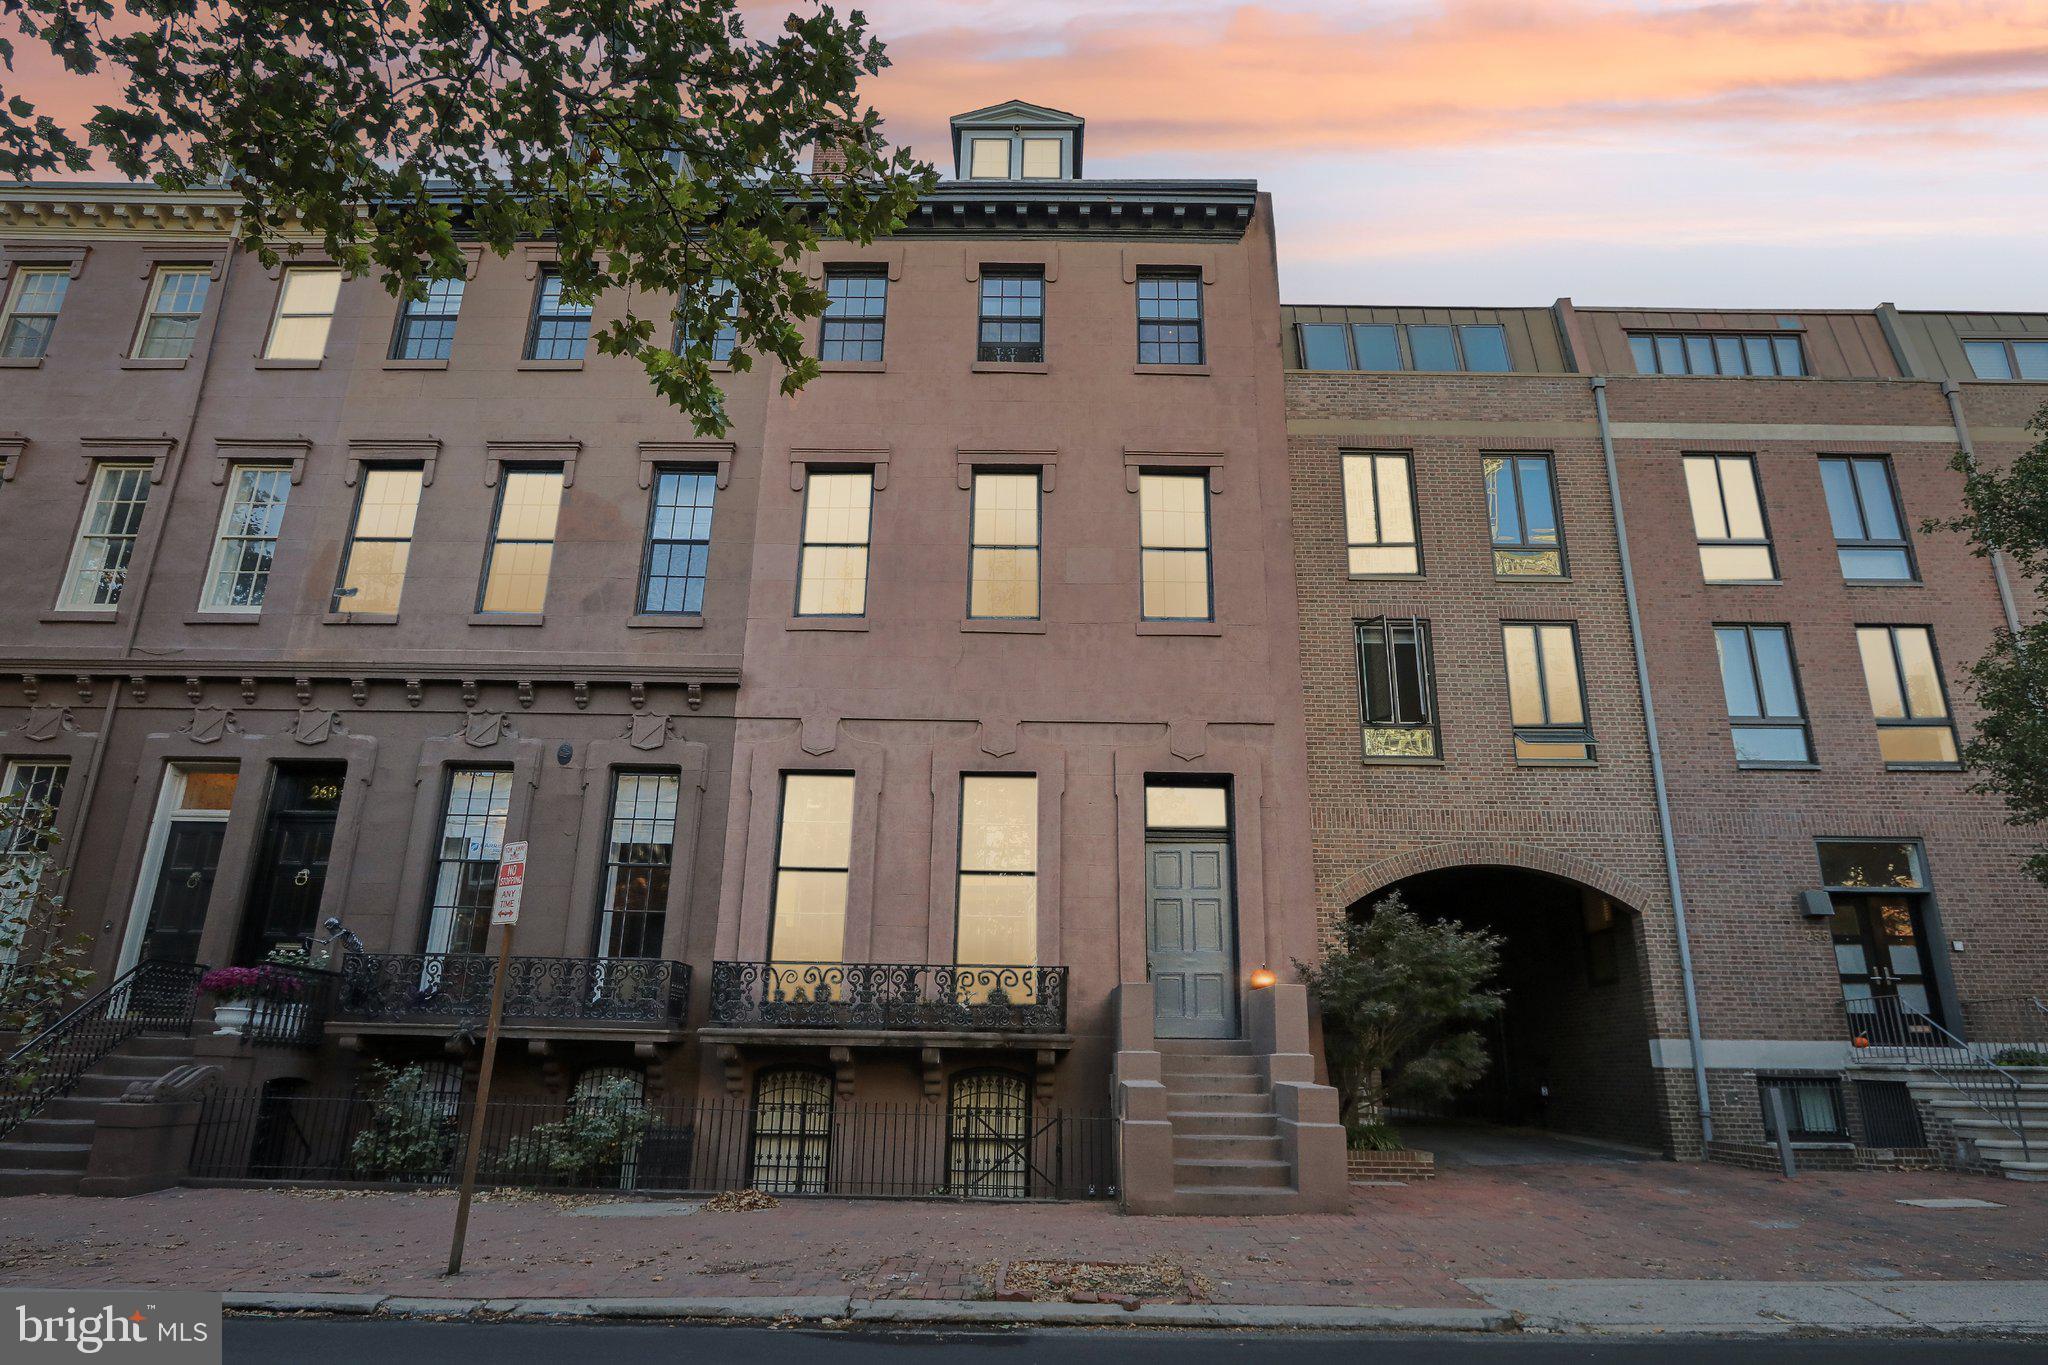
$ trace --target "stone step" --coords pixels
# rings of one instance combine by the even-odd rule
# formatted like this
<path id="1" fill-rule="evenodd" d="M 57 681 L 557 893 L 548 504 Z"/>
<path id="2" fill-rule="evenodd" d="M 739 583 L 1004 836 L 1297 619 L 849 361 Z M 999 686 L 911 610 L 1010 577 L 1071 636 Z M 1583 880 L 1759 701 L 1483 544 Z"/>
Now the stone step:
<path id="1" fill-rule="evenodd" d="M 1278 1135 L 1278 1118 L 1273 1112 L 1253 1113 L 1210 1112 L 1191 1110 L 1177 1110 L 1168 1112 L 1168 1118 L 1176 1137 L 1183 1135 L 1192 1137 L 1225 1136 L 1265 1137 Z"/>
<path id="2" fill-rule="evenodd" d="M 0 1195 L 75 1194 L 83 1173 L 78 1170 L 23 1169 L 0 1167 Z M 4 1159 L 4 1149 L 0 1149 L 0 1159 Z"/>
<path id="3" fill-rule="evenodd" d="M 75 1093 L 47 1101 L 38 1112 L 37 1118 L 51 1120 L 81 1120 L 90 1125 L 97 1117 L 101 1109 L 110 1101 L 105 1098 L 85 1097 Z"/>
<path id="4" fill-rule="evenodd" d="M 1172 1139 L 1175 1159 L 1214 1161 L 1279 1161 L 1284 1160 L 1280 1135 L 1228 1135 L 1183 1133 L 1177 1125 Z"/>
<path id="5" fill-rule="evenodd" d="M 1188 1093 L 1212 1093 L 1261 1094 L 1266 1092 L 1267 1086 L 1263 1076 L 1241 1074 L 1188 1072 L 1184 1073 L 1163 1073 L 1162 1081 L 1169 1094 Z"/>
<path id="6" fill-rule="evenodd" d="M 1291 1187 L 1293 1168 L 1284 1160 L 1214 1160 L 1182 1158 L 1176 1156 L 1174 1163 L 1176 1188 L 1228 1187 L 1233 1188 L 1276 1188 Z"/>
<path id="7" fill-rule="evenodd" d="M 1271 1116 L 1274 1112 L 1272 1096 L 1268 1093 L 1226 1093 L 1202 1091 L 1181 1091 L 1168 1088 L 1169 1109 L 1181 1112 L 1224 1113 Z"/>
<path id="8" fill-rule="evenodd" d="M 101 1059 L 87 1075 L 92 1076 L 124 1077 L 131 1079 L 153 1079 L 163 1076 L 178 1063 L 162 1057 L 140 1056 L 125 1056 L 117 1053 Z"/>
<path id="9" fill-rule="evenodd" d="M 95 1121 L 93 1117 L 74 1117 L 52 1116 L 46 1107 L 35 1116 L 21 1123 L 9 1134 L 5 1145 L 15 1143 L 52 1143 L 90 1147 Z"/>
<path id="10" fill-rule="evenodd" d="M 1162 1055 L 1183 1054 L 1242 1055 L 1252 1055 L 1254 1050 L 1250 1041 L 1243 1039 L 1157 1039 L 1154 1046 Z"/>
<path id="11" fill-rule="evenodd" d="M 2007 1161 L 2002 1164 L 2002 1174 L 2009 1180 L 2033 1183 L 2048 1183 L 2048 1161 Z"/>
<path id="12" fill-rule="evenodd" d="M 1187 1215 L 1230 1217 L 1292 1214 L 1300 1209 L 1302 1202 L 1299 1192 L 1291 1186 L 1278 1188 L 1217 1186 L 1184 1187 L 1175 1190 L 1176 1212 Z"/>
<path id="13" fill-rule="evenodd" d="M 57 1170 L 84 1171 L 89 1159 L 91 1147 L 72 1143 L 10 1141 L 0 1144 L 0 1168 L 26 1170 Z"/>
<path id="14" fill-rule="evenodd" d="M 80 1078 L 69 1091 L 69 1096 L 88 1100 L 107 1101 L 118 1099 L 138 1077 L 90 1074 Z"/>
<path id="15" fill-rule="evenodd" d="M 1186 1074 L 1225 1074 L 1264 1077 L 1264 1058 L 1247 1054 L 1174 1053 L 1162 1055 L 1162 1074 L 1169 1077 Z"/>
<path id="16" fill-rule="evenodd" d="M 130 1039 L 121 1046 L 121 1051 L 133 1056 L 160 1057 L 190 1062 L 192 1043 L 189 1038 L 181 1035 L 142 1034 Z"/>

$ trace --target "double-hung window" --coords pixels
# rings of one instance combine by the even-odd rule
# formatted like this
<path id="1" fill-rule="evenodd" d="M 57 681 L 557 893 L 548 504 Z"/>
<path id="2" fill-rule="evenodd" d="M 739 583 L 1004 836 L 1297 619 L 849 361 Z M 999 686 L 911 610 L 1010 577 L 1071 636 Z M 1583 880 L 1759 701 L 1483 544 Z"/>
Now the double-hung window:
<path id="1" fill-rule="evenodd" d="M 1342 458 L 1348 567 L 1351 576 L 1413 576 L 1422 572 L 1414 502 L 1412 458 L 1404 452 L 1345 453 Z"/>
<path id="2" fill-rule="evenodd" d="M 674 773 L 619 771 L 613 775 L 611 808 L 598 935 L 598 955 L 605 958 L 661 958 L 675 841 L 679 779 Z"/>
<path id="3" fill-rule="evenodd" d="M 855 777 L 844 773 L 786 773 L 783 777 L 768 955 L 774 964 L 792 964 L 776 974 L 781 990 L 833 990 L 837 982 L 807 977 L 798 964 L 836 964 L 842 961 L 850 879 L 852 826 Z"/>
<path id="4" fill-rule="evenodd" d="M 423 467 L 413 466 L 364 466 L 352 528 L 343 556 L 331 610 L 339 614 L 394 615 L 399 609 L 423 481 Z"/>
<path id="5" fill-rule="evenodd" d="M 1964 341 L 1963 346 L 1975 377 L 1984 380 L 2048 380 L 2048 340 L 1977 339 Z"/>
<path id="6" fill-rule="evenodd" d="M 405 361 L 445 361 L 449 358 L 465 290 L 465 281 L 461 278 L 427 280 L 423 297 L 406 299 L 401 306 L 390 353 L 390 359 Z"/>
<path id="7" fill-rule="evenodd" d="M 1199 274 L 1191 271 L 1140 270 L 1136 279 L 1139 364 L 1200 366 L 1205 360 L 1203 285 Z"/>
<path id="8" fill-rule="evenodd" d="M 191 354 L 196 340 L 198 324 L 204 312 L 212 274 L 206 267 L 161 267 L 155 272 L 147 307 L 132 353 L 138 359 L 185 359 Z"/>
<path id="9" fill-rule="evenodd" d="M 454 768 L 449 771 L 443 822 L 437 847 L 425 950 L 430 955 L 483 952 L 486 942 L 513 787 L 513 775 L 509 770 L 485 768 Z M 438 981 L 439 964 L 428 964 L 426 977 Z"/>
<path id="10" fill-rule="evenodd" d="M 49 862 L 48 847 L 68 772 L 66 761 L 15 760 L 6 762 L 0 780 L 0 858 L 0 973 L 4 973 L 17 958 L 22 945 L 12 930 L 32 913 Z"/>
<path id="11" fill-rule="evenodd" d="M 1566 571 L 1566 559 L 1555 493 L 1551 456 L 1541 454 L 1485 455 L 1483 464 L 1495 573 L 1502 577 L 1562 577 Z"/>
<path id="12" fill-rule="evenodd" d="M 1030 620 L 1039 617 L 1040 565 L 1040 474 L 1036 471 L 976 471 L 972 487 L 969 616 L 973 618 Z"/>
<path id="13" fill-rule="evenodd" d="M 263 606 L 290 489 L 290 466 L 239 463 L 231 467 L 226 496 L 209 567 L 202 606 L 205 610 L 255 613 Z"/>
<path id="14" fill-rule="evenodd" d="M 1812 762 L 1811 744 L 1788 629 L 1781 625 L 1730 624 L 1715 627 L 1716 648 L 1737 764 L 1744 767 L 1803 766 Z"/>
<path id="15" fill-rule="evenodd" d="M 828 472 L 812 468 L 807 477 L 796 614 L 800 616 L 860 617 L 866 614 L 874 474 L 871 470 Z"/>
<path id="16" fill-rule="evenodd" d="M 1439 758 L 1439 736 L 1434 707 L 1434 683 L 1428 624 L 1416 618 L 1382 617 L 1356 623 L 1356 634 L 1363 756 L 1368 759 Z"/>
<path id="17" fill-rule="evenodd" d="M 94 474 L 91 497 L 68 565 L 58 605 L 61 610 L 112 613 L 118 609 L 150 494 L 153 467 L 146 463 L 109 463 L 98 464 Z"/>
<path id="18" fill-rule="evenodd" d="M 565 299 L 563 278 L 557 269 L 543 268 L 539 275 L 528 334 L 525 359 L 539 361 L 580 361 L 584 359 L 592 315 L 592 304 Z"/>
<path id="19" fill-rule="evenodd" d="M 1915 575 L 1912 552 L 1887 456 L 1827 457 L 1819 460 L 1823 484 L 1838 549 L 1838 558 L 1844 579 L 1853 582 L 1891 582 L 1912 580 Z"/>
<path id="20" fill-rule="evenodd" d="M 985 967 L 1031 966 L 1037 962 L 1037 896 L 1038 808 L 1036 776 L 1001 776 L 976 774 L 962 778 L 955 963 Z M 971 975 L 959 984 L 964 999 L 980 1001 L 999 988 L 1016 1004 L 1030 999 L 1029 982 L 997 972 Z"/>
<path id="21" fill-rule="evenodd" d="M 884 358 L 888 279 L 884 268 L 829 268 L 826 275 L 827 303 L 822 320 L 819 357 L 824 362 L 881 362 Z"/>
<path id="22" fill-rule="evenodd" d="M 980 282 L 977 361 L 988 363 L 1041 363 L 1045 360 L 1044 329 L 1045 283 L 1042 268 L 983 268 Z"/>
<path id="23" fill-rule="evenodd" d="M 533 614 L 543 612 L 551 569 L 564 477 L 561 467 L 506 468 L 503 472 L 478 609 L 482 613 Z"/>
<path id="24" fill-rule="evenodd" d="M 1756 459 L 1749 455 L 1688 455 L 1682 459 L 1703 577 L 1709 583 L 1763 582 L 1777 579 L 1776 568 L 1761 497 Z"/>
<path id="25" fill-rule="evenodd" d="M 277 309 L 263 355 L 266 360 L 317 361 L 323 359 L 342 280 L 341 270 L 331 267 L 291 266 L 283 271 Z"/>
<path id="26" fill-rule="evenodd" d="M 36 360 L 46 354 L 70 279 L 69 268 L 23 268 L 16 271 L 5 305 L 4 321 L 0 321 L 0 358 L 15 360 Z"/>
<path id="27" fill-rule="evenodd" d="M 717 363 L 728 363 L 737 343 L 737 334 L 734 314 L 737 298 L 735 286 L 726 279 L 712 279 L 704 290 L 708 308 L 717 321 L 710 338 L 711 360 Z M 679 353 L 687 350 L 693 338 L 679 312 L 674 349 Z"/>
<path id="28" fill-rule="evenodd" d="M 1145 474 L 1140 479 L 1142 614 L 1146 620 L 1213 620 L 1207 477 L 1201 474 Z"/>
<path id="29" fill-rule="evenodd" d="M 1512 623 L 1502 626 L 1516 759 L 1524 763 L 1584 762 L 1594 759 L 1595 749 L 1587 719 L 1575 627 L 1568 623 Z"/>
<path id="30" fill-rule="evenodd" d="M 1882 754 L 1887 768 L 1954 767 L 1958 761 L 1957 740 L 1930 628 L 1922 626 L 1858 626 L 1857 638 Z"/>
<path id="31" fill-rule="evenodd" d="M 716 477 L 708 470 L 662 469 L 655 473 L 650 502 L 650 521 L 639 608 L 643 614 L 701 615 L 707 577 Z"/>

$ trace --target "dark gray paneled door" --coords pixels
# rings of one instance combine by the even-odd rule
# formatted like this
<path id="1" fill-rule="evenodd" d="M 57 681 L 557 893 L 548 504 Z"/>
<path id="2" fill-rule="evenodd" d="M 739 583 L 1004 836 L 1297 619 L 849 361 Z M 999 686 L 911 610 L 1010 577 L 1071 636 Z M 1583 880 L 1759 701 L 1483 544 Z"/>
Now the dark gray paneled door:
<path id="1" fill-rule="evenodd" d="M 1147 843 L 1148 910 L 1147 915 L 1148 973 L 1155 990 L 1156 1036 L 1174 1038 L 1235 1038 L 1238 1034 L 1235 961 L 1235 917 L 1230 888 L 1229 847 L 1226 841 L 1191 840 Z"/>
<path id="2" fill-rule="evenodd" d="M 197 961 L 199 942 L 212 890 L 226 826 L 220 821 L 179 821 L 168 828 L 140 958 L 190 964 Z"/>

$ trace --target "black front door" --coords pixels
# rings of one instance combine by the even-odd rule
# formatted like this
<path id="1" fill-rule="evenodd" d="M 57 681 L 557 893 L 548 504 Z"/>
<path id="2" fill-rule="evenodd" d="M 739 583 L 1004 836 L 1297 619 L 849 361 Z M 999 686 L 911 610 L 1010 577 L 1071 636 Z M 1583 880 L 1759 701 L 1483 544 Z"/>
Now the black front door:
<path id="1" fill-rule="evenodd" d="M 277 944 L 298 942 L 316 931 L 345 769 L 339 763 L 281 767 L 276 771 L 237 956 L 242 963 L 261 961 Z"/>
<path id="2" fill-rule="evenodd" d="M 1832 934 L 1846 1008 L 1857 1031 L 1880 1045 L 1936 1042 L 1933 1026 L 1943 1022 L 1917 895 L 1835 894 Z"/>
<path id="3" fill-rule="evenodd" d="M 1155 1035 L 1170 1038 L 1235 1038 L 1238 1031 L 1233 907 L 1230 888 L 1229 843 L 1220 840 L 1150 841 L 1147 845 L 1147 915 L 1148 975 L 1155 991 Z"/>
<path id="4" fill-rule="evenodd" d="M 226 827 L 222 821 L 172 821 L 167 832 L 155 888 L 152 895 L 140 958 L 190 964 L 197 961 L 200 938 L 214 881 Z"/>

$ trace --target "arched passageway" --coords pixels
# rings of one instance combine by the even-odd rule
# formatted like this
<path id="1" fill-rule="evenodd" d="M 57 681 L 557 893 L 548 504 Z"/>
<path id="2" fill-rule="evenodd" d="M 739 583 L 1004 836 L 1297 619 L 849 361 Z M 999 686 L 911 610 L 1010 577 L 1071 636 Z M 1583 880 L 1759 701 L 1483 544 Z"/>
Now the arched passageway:
<path id="1" fill-rule="evenodd" d="M 1465 1122 L 1539 1128 L 1651 1147 L 1665 1147 L 1665 1120 L 1650 1064 L 1647 994 L 1638 914 L 1616 898 L 1564 877 L 1511 866 L 1463 865 L 1415 874 L 1378 890 L 1350 907 L 1350 915 L 1362 917 L 1396 891 L 1423 918 L 1488 930 L 1504 938 L 1498 987 L 1505 991 L 1505 1009 L 1485 1028 L 1491 1066 L 1475 1087 L 1446 1103 L 1396 1108 L 1396 1123 Z"/>

